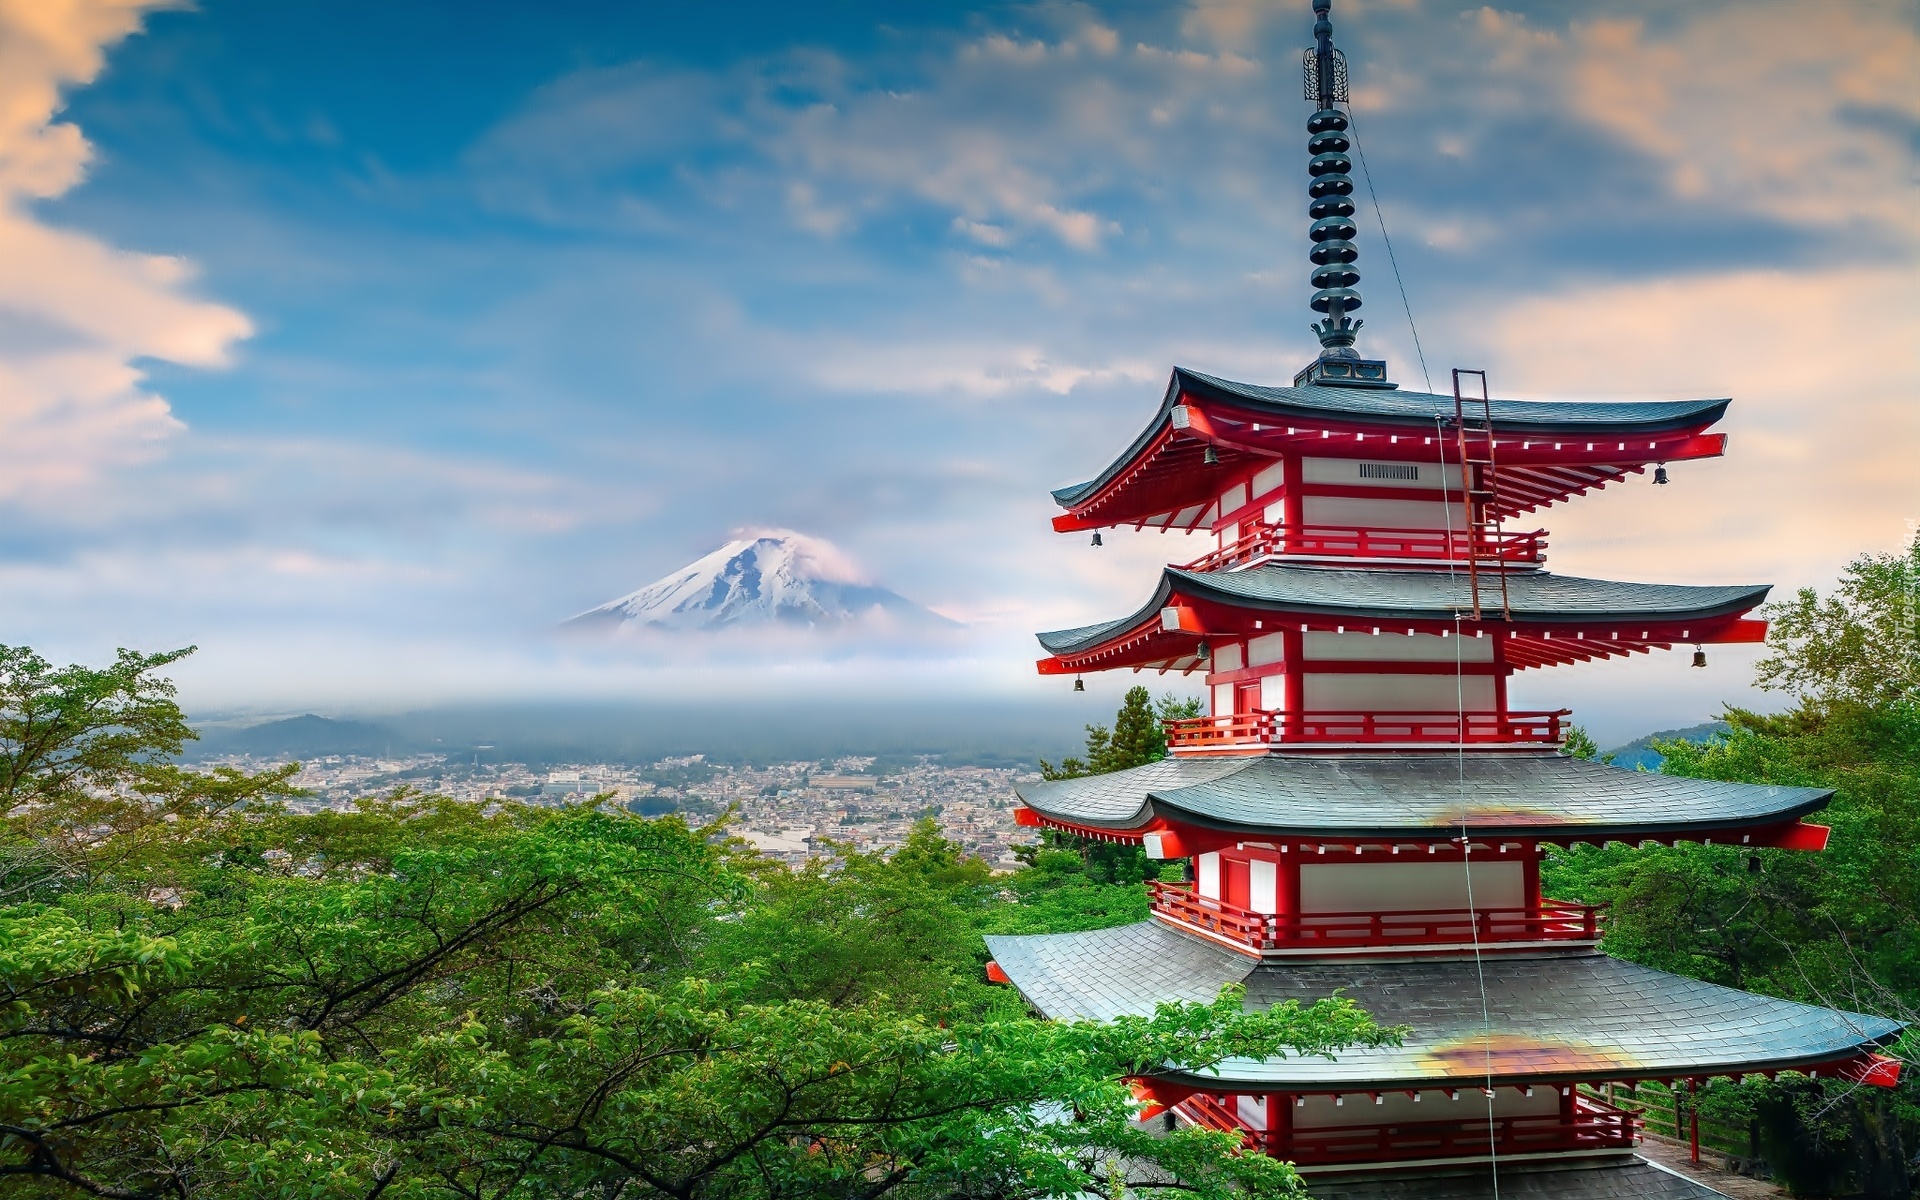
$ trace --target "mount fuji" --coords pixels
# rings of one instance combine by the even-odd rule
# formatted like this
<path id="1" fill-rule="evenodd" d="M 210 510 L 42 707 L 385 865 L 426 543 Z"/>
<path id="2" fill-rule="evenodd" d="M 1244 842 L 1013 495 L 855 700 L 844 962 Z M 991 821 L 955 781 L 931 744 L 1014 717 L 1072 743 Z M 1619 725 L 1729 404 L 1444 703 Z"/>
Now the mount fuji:
<path id="1" fill-rule="evenodd" d="M 636 591 L 565 620 L 561 628 L 578 632 L 679 631 L 713 631 L 748 627 L 889 632 L 951 630 L 959 625 L 873 582 L 848 556 L 827 541 L 787 530 L 753 531 Z"/>

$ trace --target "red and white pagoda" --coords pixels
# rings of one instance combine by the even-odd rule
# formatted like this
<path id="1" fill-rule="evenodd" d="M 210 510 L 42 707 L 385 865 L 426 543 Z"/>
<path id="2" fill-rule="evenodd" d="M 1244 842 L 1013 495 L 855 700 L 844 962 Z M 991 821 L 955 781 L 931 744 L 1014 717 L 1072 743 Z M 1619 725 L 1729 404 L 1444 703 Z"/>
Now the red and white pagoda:
<path id="1" fill-rule="evenodd" d="M 1762 641 L 1766 625 L 1749 616 L 1769 587 L 1628 583 L 1554 575 L 1528 514 L 1666 464 L 1722 455 L 1724 399 L 1642 403 L 1488 400 L 1483 374 L 1456 371 L 1451 395 L 1405 391 L 1353 350 L 1359 305 L 1343 60 L 1331 45 L 1330 0 L 1314 0 L 1316 48 L 1307 52 L 1313 301 L 1323 353 L 1287 386 L 1248 385 L 1177 368 L 1149 426 L 1092 481 L 1057 492 L 1060 532 L 1155 528 L 1209 532 L 1216 547 L 1195 561 L 1165 568 L 1147 601 L 1114 621 L 1041 635 L 1046 676 L 1115 669 L 1206 672 L 1209 715 L 1169 725 L 1170 757 L 1132 770 L 1024 788 L 1021 823 L 1143 845 L 1150 858 L 1188 861 L 1187 884 L 1153 883 L 1149 922 L 1079 934 L 990 937 L 991 970 L 1049 1018 L 1112 1018 L 1170 1000 L 1211 1001 L 1224 983 L 1244 984 L 1250 1007 L 1345 994 L 1383 1022 L 1412 1028 L 1403 1047 L 1169 1070 L 1136 1083 L 1151 1112 L 1239 1134 L 1246 1148 L 1295 1162 L 1317 1197 L 1709 1197 L 1718 1193 L 1638 1159 L 1636 1121 L 1586 1086 L 1796 1071 L 1890 1086 L 1899 1064 L 1873 1053 L 1901 1029 L 1885 1019 L 1761 997 L 1615 960 L 1601 952 L 1602 912 L 1542 895 L 1539 864 L 1549 848 L 1585 843 L 1697 842 L 1817 852 L 1828 830 L 1802 820 L 1828 803 L 1830 791 L 1694 780 L 1620 769 L 1563 754 L 1566 711 L 1512 711 L 1506 685 L 1513 672 L 1687 645 Z"/>

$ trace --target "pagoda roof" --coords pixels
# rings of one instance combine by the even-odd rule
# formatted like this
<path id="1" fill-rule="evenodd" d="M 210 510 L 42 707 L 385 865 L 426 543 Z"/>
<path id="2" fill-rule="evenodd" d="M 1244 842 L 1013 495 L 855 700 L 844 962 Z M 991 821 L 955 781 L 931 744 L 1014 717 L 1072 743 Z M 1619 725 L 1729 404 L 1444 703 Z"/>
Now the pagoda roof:
<path id="1" fill-rule="evenodd" d="M 1555 753 L 1479 754 L 1398 751 L 1392 753 L 1274 754 L 1239 757 L 1178 756 L 1107 774 L 1023 785 L 1017 791 L 1028 808 L 1057 823 L 1099 831 L 1138 833 L 1163 822 L 1255 836 L 1358 838 L 1432 837 L 1465 829 L 1475 836 L 1594 841 L 1664 839 L 1694 831 L 1755 829 L 1783 824 L 1825 807 L 1833 790 L 1706 780 L 1632 770 Z"/>
<path id="2" fill-rule="evenodd" d="M 1303 564 L 1269 563 L 1239 570 L 1199 572 L 1168 566 L 1148 601 L 1131 614 L 1111 621 L 1035 635 L 1045 649 L 1063 661 L 1058 670 L 1177 663 L 1203 635 L 1194 630 L 1164 630 L 1160 614 L 1175 598 L 1236 613 L 1280 613 L 1356 624 L 1377 622 L 1403 629 L 1414 623 L 1448 629 L 1462 611 L 1472 611 L 1472 585 L 1465 571 L 1352 569 Z M 1508 573 L 1505 580 L 1512 621 L 1494 620 L 1485 625 L 1511 635 L 1530 634 L 1509 660 L 1516 667 L 1583 660 L 1680 641 L 1704 641 L 1765 600 L 1771 585 L 1688 585 L 1597 580 L 1540 571 Z M 1499 584 L 1483 577 L 1480 588 L 1483 611 L 1490 600 L 1498 610 Z M 1556 630 L 1578 631 L 1586 647 L 1545 637 Z M 1254 630 L 1228 627 L 1207 632 L 1244 637 Z"/>
<path id="3" fill-rule="evenodd" d="M 1242 570 L 1201 573 L 1168 566 L 1152 599 L 1132 615 L 1100 624 L 1036 635 L 1045 649 L 1060 655 L 1088 649 L 1117 633 L 1155 618 L 1175 592 L 1242 608 L 1321 616 L 1451 622 L 1457 613 L 1472 608 L 1472 590 L 1466 572 L 1364 570 L 1272 563 Z M 1764 601 L 1772 585 L 1686 585 L 1598 580 L 1540 572 L 1516 572 L 1507 577 L 1508 602 L 1515 622 L 1570 625 L 1612 621 L 1698 619 L 1737 616 Z M 1481 583 L 1483 606 L 1489 585 Z"/>
<path id="4" fill-rule="evenodd" d="M 1699 1077 L 1824 1067 L 1855 1058 L 1899 1034 L 1898 1021 L 1746 993 L 1594 953 L 1556 956 L 1261 963 L 1151 921 L 1107 929 L 1069 934 L 992 936 L 985 939 L 995 961 L 1025 998 L 1050 1019 L 1098 1019 L 1150 1015 L 1162 1000 L 1210 1002 L 1225 984 L 1244 984 L 1249 1010 L 1344 995 L 1384 1025 L 1408 1025 L 1403 1046 L 1342 1050 L 1333 1057 L 1233 1058 L 1200 1072 L 1162 1071 L 1155 1075 L 1186 1086 L 1328 1091 L 1458 1086 L 1492 1076 L 1505 1082 Z"/>
<path id="5" fill-rule="evenodd" d="M 1196 522 L 1174 520 L 1175 514 L 1228 483 L 1235 468 L 1270 461 L 1289 449 L 1322 456 L 1331 448 L 1321 437 L 1337 432 L 1366 444 L 1365 455 L 1429 460 L 1434 451 L 1418 449 L 1410 438 L 1423 437 L 1422 447 L 1437 433 L 1436 420 L 1452 423 L 1455 410 L 1451 394 L 1318 386 L 1269 386 L 1238 383 L 1176 366 L 1155 416 L 1130 445 L 1093 479 L 1051 492 L 1056 502 L 1071 512 L 1054 523 L 1064 529 L 1128 523 L 1191 526 Z M 1724 438 L 1696 436 L 1724 415 L 1729 398 L 1651 402 L 1491 400 L 1492 422 L 1501 440 L 1501 475 L 1493 508 L 1509 517 L 1617 480 L 1652 463 L 1717 455 L 1724 450 Z M 1201 449 L 1208 441 L 1217 447 L 1221 465 L 1209 472 L 1200 469 Z M 1381 442 L 1380 434 L 1397 434 L 1409 443 L 1397 449 Z"/>
<path id="6" fill-rule="evenodd" d="M 1374 1171 L 1333 1179 L 1307 1178 L 1305 1187 L 1313 1200 L 1717 1200 L 1725 1200 L 1725 1194 L 1662 1166 L 1626 1154 L 1557 1162 L 1500 1162 L 1497 1187 L 1492 1172 L 1484 1163 L 1450 1170 L 1385 1173 Z"/>

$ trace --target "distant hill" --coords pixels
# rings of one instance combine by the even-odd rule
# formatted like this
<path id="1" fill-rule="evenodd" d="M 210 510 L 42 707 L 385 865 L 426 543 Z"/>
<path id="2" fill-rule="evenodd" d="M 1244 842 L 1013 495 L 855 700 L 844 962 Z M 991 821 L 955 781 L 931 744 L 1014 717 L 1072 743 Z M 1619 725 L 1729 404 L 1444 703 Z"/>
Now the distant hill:
<path id="1" fill-rule="evenodd" d="M 200 741 L 189 745 L 186 756 L 197 759 L 232 754 L 249 754 L 257 757 L 307 760 L 332 755 L 380 756 L 409 749 L 409 740 L 386 727 L 362 721 L 332 719 L 310 714 L 243 727 L 205 730 Z"/>
<path id="2" fill-rule="evenodd" d="M 1658 770 L 1664 757 L 1652 748 L 1652 742 L 1678 740 L 1700 743 L 1706 742 L 1714 735 L 1728 732 L 1730 728 L 1724 721 L 1712 721 L 1684 728 L 1654 732 L 1605 753 L 1611 756 L 1614 765 L 1630 769 L 1642 766 L 1649 770 Z"/>

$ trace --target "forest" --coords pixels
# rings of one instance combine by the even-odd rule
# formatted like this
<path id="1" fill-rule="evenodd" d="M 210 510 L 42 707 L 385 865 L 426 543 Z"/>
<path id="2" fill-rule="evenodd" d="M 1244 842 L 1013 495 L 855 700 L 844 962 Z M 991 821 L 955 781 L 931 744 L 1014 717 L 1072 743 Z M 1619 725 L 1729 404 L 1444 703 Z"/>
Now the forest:
<path id="1" fill-rule="evenodd" d="M 1305 1195 L 1294 1172 L 1208 1130 L 1148 1131 L 1125 1079 L 1171 1061 L 1194 1067 L 1235 1055 L 1330 1054 L 1399 1037 L 1341 998 L 1248 1013 L 1232 988 L 1209 1004 L 1165 1004 L 1153 1016 L 1071 1024 L 1035 1020 L 1011 990 L 986 983 L 984 933 L 1078 930 L 1142 919 L 1149 862 L 1135 849 L 1049 837 L 1009 876 L 965 857 L 927 821 L 891 855 L 841 851 L 798 871 L 761 861 L 718 821 L 641 817 L 605 803 L 477 806 L 401 791 L 338 812 L 291 811 L 293 766 L 257 774 L 179 765 L 193 734 L 166 673 L 185 654 L 124 652 L 108 667 L 55 666 L 25 647 L 0 648 L 0 1179 L 19 1197 L 614 1198 L 962 1198 L 1145 1194 L 1202 1197 Z M 1920 1014 L 1920 541 L 1906 553 L 1858 558 L 1830 596 L 1807 591 L 1770 608 L 1771 642 L 1759 678 L 1786 702 L 1777 714 L 1728 710 L 1728 731 L 1704 744 L 1664 743 L 1662 770 L 1707 778 L 1835 787 L 1825 854 L 1710 846 L 1578 848 L 1548 866 L 1555 895 L 1613 905 L 1606 950 L 1649 965 L 1760 992 L 1911 1020 Z M 1751 1131 L 1755 1165 L 1799 1194 L 1907 1197 L 1920 1167 L 1920 1089 L 1910 1068 L 1894 1092 L 1799 1077 L 1715 1083 L 1701 1097 L 1703 1115 Z M 1139 690 L 1054 776 L 1121 769 L 1165 754 L 1157 719 L 1178 709 Z M 1888 1052 L 1915 1059 L 1912 1036 Z"/>

